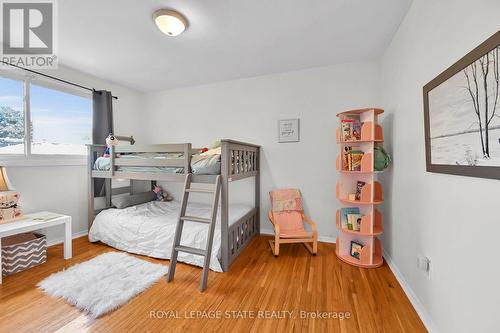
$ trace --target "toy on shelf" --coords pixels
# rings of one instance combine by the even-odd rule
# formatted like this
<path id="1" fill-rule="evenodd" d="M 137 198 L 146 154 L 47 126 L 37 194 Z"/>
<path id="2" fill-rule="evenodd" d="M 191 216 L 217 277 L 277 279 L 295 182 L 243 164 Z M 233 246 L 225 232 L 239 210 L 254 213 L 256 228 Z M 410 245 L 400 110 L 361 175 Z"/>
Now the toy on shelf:
<path id="1" fill-rule="evenodd" d="M 387 167 L 391 161 L 390 157 L 381 146 L 383 139 L 382 127 L 378 123 L 378 116 L 384 110 L 372 108 L 342 112 L 338 114 L 340 125 L 337 129 L 337 142 L 340 147 L 340 153 L 337 157 L 336 167 L 340 174 L 339 180 L 336 186 L 336 196 L 341 206 L 336 215 L 336 226 L 338 230 L 338 237 L 336 243 L 336 255 L 343 261 L 352 265 L 365 268 L 374 268 L 383 265 L 381 241 L 376 237 L 383 233 L 382 215 L 376 206 L 383 203 L 383 196 L 382 185 L 376 181 L 376 171 L 381 171 Z"/>
<path id="2" fill-rule="evenodd" d="M 8 180 L 5 168 L 0 166 L 0 223 L 12 222 L 23 218 L 22 212 L 20 207 L 18 203 L 20 196 L 19 192 L 13 190 L 12 186 Z"/>
<path id="3" fill-rule="evenodd" d="M 374 148 L 374 169 L 377 171 L 382 171 L 387 168 L 392 161 L 391 157 L 390 156 L 380 144 L 376 144 Z"/>

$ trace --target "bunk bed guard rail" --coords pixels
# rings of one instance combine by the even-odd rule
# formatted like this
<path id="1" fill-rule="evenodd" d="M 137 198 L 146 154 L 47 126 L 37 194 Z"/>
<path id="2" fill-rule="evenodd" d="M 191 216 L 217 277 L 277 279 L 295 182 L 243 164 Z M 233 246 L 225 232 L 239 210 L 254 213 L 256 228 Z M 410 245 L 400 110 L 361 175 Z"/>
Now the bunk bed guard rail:
<path id="1" fill-rule="evenodd" d="M 260 146 L 231 140 L 222 140 L 222 159 L 221 170 L 222 180 L 221 203 L 221 236 L 222 242 L 221 251 L 222 259 L 221 261 L 223 270 L 227 271 L 230 265 L 236 258 L 249 244 L 254 237 L 260 233 Z M 228 226 L 228 209 L 229 187 L 227 183 L 249 177 L 255 177 L 255 207 L 238 221 Z"/>

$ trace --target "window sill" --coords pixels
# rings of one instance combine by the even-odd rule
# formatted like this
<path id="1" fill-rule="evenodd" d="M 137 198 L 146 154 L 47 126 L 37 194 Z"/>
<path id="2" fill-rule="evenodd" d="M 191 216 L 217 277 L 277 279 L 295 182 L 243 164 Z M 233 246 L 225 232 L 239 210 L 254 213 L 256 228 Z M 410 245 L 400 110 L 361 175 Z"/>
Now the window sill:
<path id="1" fill-rule="evenodd" d="M 10 156 L 0 155 L 0 165 L 7 167 L 31 167 L 54 166 L 87 166 L 87 156 L 63 156 L 65 155 L 56 156 L 52 155 L 36 157 L 32 157 L 28 158 L 23 156 Z"/>

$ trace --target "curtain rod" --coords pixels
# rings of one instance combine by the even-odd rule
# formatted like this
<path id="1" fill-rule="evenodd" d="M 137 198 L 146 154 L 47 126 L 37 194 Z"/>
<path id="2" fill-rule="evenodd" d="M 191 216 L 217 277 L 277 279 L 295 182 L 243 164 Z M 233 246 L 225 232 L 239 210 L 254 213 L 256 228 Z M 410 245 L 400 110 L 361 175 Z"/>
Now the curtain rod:
<path id="1" fill-rule="evenodd" d="M 29 69 L 19 66 L 10 63 L 2 60 L 0 60 L 1 63 L 20 69 L 29 72 L 46 77 L 51 79 L 71 85 L 90 91 L 97 91 L 93 88 L 90 88 L 79 84 L 62 79 L 49 75 Z M 111 97 L 118 100 L 118 97 L 114 96 Z"/>

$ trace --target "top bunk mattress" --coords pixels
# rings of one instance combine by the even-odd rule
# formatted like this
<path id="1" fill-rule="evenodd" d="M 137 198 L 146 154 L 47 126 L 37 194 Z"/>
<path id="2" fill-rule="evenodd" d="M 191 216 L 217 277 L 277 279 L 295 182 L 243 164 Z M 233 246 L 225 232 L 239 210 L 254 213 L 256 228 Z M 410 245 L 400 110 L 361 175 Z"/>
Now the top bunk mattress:
<path id="1" fill-rule="evenodd" d="M 181 205 L 179 201 L 164 202 L 152 201 L 147 203 L 122 209 L 113 208 L 102 211 L 96 216 L 89 233 L 89 240 L 93 242 L 100 241 L 115 248 L 129 252 L 162 259 L 170 259 L 175 230 Z M 182 245 L 205 249 L 208 231 L 208 224 L 185 221 L 181 241 Z M 210 269 L 222 273 L 222 268 L 219 261 L 221 245 L 220 208 L 219 206 L 217 217 L 217 223 L 214 233 L 213 245 L 210 265 Z M 248 205 L 238 204 L 230 204 L 228 222 L 230 226 L 255 208 Z M 206 204 L 190 202 L 185 215 L 210 218 L 211 206 Z M 177 260 L 202 267 L 204 257 L 182 252 L 179 253 Z"/>
<path id="2" fill-rule="evenodd" d="M 220 174 L 221 170 L 221 154 L 213 154 L 204 156 L 198 155 L 193 156 L 191 160 L 191 169 L 193 174 L 214 175 Z M 159 173 L 184 173 L 184 167 L 152 166 L 119 166 L 116 171 L 127 172 L 136 172 Z M 119 157 L 121 159 L 158 159 L 162 160 L 167 159 L 182 159 L 184 158 L 182 153 L 141 153 L 137 154 L 124 154 Z M 111 166 L 111 159 L 108 157 L 98 157 L 94 164 L 94 170 L 103 171 L 109 171 Z"/>

